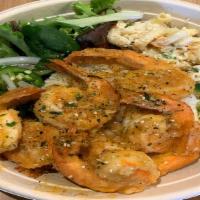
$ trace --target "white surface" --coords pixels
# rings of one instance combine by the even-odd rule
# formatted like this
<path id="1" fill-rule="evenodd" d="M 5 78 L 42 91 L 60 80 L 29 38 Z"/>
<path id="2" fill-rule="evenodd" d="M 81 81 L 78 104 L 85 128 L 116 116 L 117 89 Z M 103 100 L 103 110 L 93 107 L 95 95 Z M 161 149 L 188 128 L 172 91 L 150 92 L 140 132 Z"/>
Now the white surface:
<path id="1" fill-rule="evenodd" d="M 141 193 L 130 195 L 108 194 L 99 193 L 79 187 L 63 178 L 58 174 L 52 174 L 43 176 L 38 180 L 32 179 L 16 172 L 12 163 L 3 161 L 0 164 L 0 186 L 3 190 L 30 198 L 54 200 L 69 200 L 76 199 L 80 200 L 82 199 L 86 200 L 91 199 L 91 200 L 104 199 L 109 200 L 118 199 L 123 200 L 127 199 L 136 200 L 176 200 L 186 198 L 200 194 L 200 161 L 194 164 L 170 174 L 162 178 L 160 183 L 152 187 Z M 136 9 L 151 13 L 159 13 L 165 11 L 183 19 L 187 19 L 190 18 L 192 22 L 200 23 L 200 8 L 199 6 L 172 0 L 121 0 L 120 6 L 126 9 Z M 54 15 L 59 13 L 63 13 L 70 10 L 66 2 L 71 2 L 68 0 L 51 0 L 47 1 L 32 3 L 21 6 L 17 8 L 2 12 L 0 16 L 0 22 L 15 19 L 24 19 L 28 20 L 33 18 L 37 18 Z M 189 25 L 183 21 L 179 24 Z"/>

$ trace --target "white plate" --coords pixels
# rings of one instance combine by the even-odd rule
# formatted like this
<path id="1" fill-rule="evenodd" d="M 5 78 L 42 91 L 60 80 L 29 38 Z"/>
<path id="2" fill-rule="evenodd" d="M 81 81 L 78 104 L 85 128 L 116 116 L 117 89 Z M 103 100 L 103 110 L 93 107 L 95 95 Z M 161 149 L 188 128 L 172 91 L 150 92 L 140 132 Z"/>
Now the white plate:
<path id="1" fill-rule="evenodd" d="M 162 178 L 159 184 L 153 186 L 141 193 L 131 195 L 109 194 L 100 193 L 79 187 L 71 183 L 58 174 L 51 174 L 43 176 L 36 180 L 20 174 L 14 169 L 15 165 L 12 163 L 5 161 L 0 161 L 0 188 L 5 191 L 18 195 L 33 199 L 58 200 L 70 200 L 74 199 L 83 200 L 93 200 L 102 199 L 111 200 L 116 199 L 123 200 L 127 199 L 136 200 L 171 200 L 187 198 L 199 195 L 200 193 L 200 161 L 195 163 L 194 164 L 172 173 Z M 185 3 L 181 1 L 167 0 L 120 0 L 122 1 L 118 4 L 125 9 L 140 10 L 145 12 L 150 15 L 162 12 L 167 12 L 180 19 L 178 24 L 188 26 L 194 26 L 198 27 L 200 23 L 200 7 L 196 5 Z M 63 13 L 70 12 L 69 0 L 53 0 L 43 1 L 45 0 L 39 2 L 31 3 L 7 10 L 0 14 L 0 22 L 4 22 L 10 20 L 31 20 Z M 189 20 L 195 23 L 188 23 Z"/>

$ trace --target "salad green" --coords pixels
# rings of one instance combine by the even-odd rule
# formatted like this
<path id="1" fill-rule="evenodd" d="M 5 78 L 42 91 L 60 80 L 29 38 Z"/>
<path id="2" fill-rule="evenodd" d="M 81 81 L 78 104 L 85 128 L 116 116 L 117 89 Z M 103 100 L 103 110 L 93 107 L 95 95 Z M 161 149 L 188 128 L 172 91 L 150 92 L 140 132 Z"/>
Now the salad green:
<path id="1" fill-rule="evenodd" d="M 126 20 L 131 19 L 133 20 L 140 19 L 144 16 L 143 15 L 141 12 L 135 11 L 120 11 L 120 12 L 109 14 L 108 14 L 101 16 L 95 16 L 86 18 L 76 19 L 66 19 L 62 17 L 56 19 L 56 21 L 63 24 L 75 26 L 83 28 L 86 27 L 90 27 L 94 25 L 103 23 L 108 22 L 122 20 Z"/>
<path id="2" fill-rule="evenodd" d="M 2 39 L 1 37 L 0 39 L 0 58 L 5 57 L 9 57 L 18 56 L 18 55 L 12 48 L 7 41 Z"/>
<path id="3" fill-rule="evenodd" d="M 91 0 L 91 2 L 89 3 L 84 3 L 79 1 L 74 3 L 73 5 L 73 9 L 76 14 L 76 17 L 79 18 L 85 18 L 93 16 L 100 14 L 101 14 L 101 12 L 105 11 L 105 13 L 110 12 L 110 10 L 113 10 L 114 12 L 113 6 L 116 1 L 117 0 L 108 0 L 104 1 L 100 0 Z"/>
<path id="4" fill-rule="evenodd" d="M 72 51 L 79 50 L 79 46 L 77 42 L 69 35 L 67 34 L 62 30 L 60 30 L 55 27 L 51 25 L 42 25 L 32 24 L 28 24 L 22 27 L 22 33 L 24 34 L 25 40 L 26 42 L 35 54 L 40 57 L 45 58 L 50 58 L 63 57 L 65 56 Z"/>
<path id="5" fill-rule="evenodd" d="M 23 34 L 21 32 L 17 31 L 13 31 L 11 27 L 11 25 L 6 23 L 7 24 L 4 24 L 0 25 L 0 37 L 6 40 L 17 47 L 18 48 L 26 55 L 29 56 L 34 56 L 34 55 L 31 51 L 27 44 L 25 43 Z"/>
<path id="6" fill-rule="evenodd" d="M 44 80 L 53 72 L 45 66 L 49 59 L 58 58 L 63 58 L 73 51 L 78 50 L 82 48 L 80 41 L 78 37 L 88 31 L 93 30 L 100 24 L 104 24 L 105 22 L 109 22 L 132 19 L 134 20 L 142 18 L 142 13 L 134 11 L 117 11 L 113 4 L 118 0 L 108 0 L 104 1 L 100 0 L 92 0 L 88 3 L 77 1 L 71 6 L 75 14 L 71 19 L 59 16 L 38 21 L 25 22 L 8 22 L 0 25 L 0 93 L 14 88 L 29 85 L 34 85 L 41 88 L 44 84 Z"/>
<path id="7" fill-rule="evenodd" d="M 116 1 L 117 0 L 108 0 L 104 1 L 100 0 L 91 0 L 91 4 L 92 10 L 96 13 L 102 13 L 100 12 L 105 11 L 109 9 L 113 9 L 113 6 Z"/>
<path id="8" fill-rule="evenodd" d="M 96 15 L 95 11 L 94 13 L 90 4 L 84 3 L 77 1 L 79 2 L 74 3 L 73 5 L 73 9 L 76 14 L 77 18 L 84 18 L 92 16 L 95 16 Z"/>

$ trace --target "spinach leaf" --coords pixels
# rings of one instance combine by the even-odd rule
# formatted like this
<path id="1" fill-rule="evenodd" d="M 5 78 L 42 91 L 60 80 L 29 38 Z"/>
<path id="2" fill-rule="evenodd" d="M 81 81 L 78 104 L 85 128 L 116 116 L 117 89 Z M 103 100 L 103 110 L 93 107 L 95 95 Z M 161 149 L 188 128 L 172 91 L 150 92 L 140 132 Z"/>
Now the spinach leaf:
<path id="1" fill-rule="evenodd" d="M 55 51 L 60 52 L 66 52 L 68 53 L 72 51 L 77 50 L 79 49 L 78 45 L 75 40 L 74 41 L 71 37 L 61 30 L 57 30 L 55 27 L 47 26 L 43 26 L 40 31 L 39 36 L 40 39 L 43 44 L 48 48 Z"/>
<path id="2" fill-rule="evenodd" d="M 58 29 L 57 27 L 53 26 L 50 24 L 46 25 L 36 24 L 28 24 L 22 27 L 22 31 L 24 35 L 26 43 L 27 43 L 34 53 L 42 58 L 53 58 L 62 57 L 66 55 L 72 51 L 79 50 L 79 46 L 77 42 L 69 35 L 63 31 Z"/>

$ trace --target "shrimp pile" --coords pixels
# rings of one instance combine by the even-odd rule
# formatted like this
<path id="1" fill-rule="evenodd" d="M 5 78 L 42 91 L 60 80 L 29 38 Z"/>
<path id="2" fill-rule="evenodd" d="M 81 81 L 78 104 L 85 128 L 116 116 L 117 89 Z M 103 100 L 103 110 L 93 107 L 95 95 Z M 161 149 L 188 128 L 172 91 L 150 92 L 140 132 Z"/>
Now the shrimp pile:
<path id="1" fill-rule="evenodd" d="M 187 73 L 167 63 L 150 58 L 130 50 L 96 49 L 87 49 L 79 52 L 74 52 L 62 61 L 57 59 L 51 61 L 48 67 L 58 72 L 70 76 L 71 84 L 60 84 L 49 85 L 43 89 L 26 88 L 26 94 L 15 90 L 7 92 L 0 97 L 0 152 L 8 159 L 27 169 L 35 169 L 51 165 L 67 179 L 81 186 L 102 192 L 114 192 L 129 194 L 142 191 L 159 181 L 161 176 L 195 162 L 200 156 L 200 124 L 195 121 L 193 112 L 189 106 L 181 100 L 194 92 L 194 83 Z M 30 101 L 34 101 L 34 118 L 23 118 L 18 115 L 16 105 L 20 105 Z"/>

